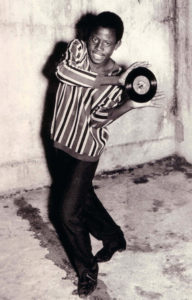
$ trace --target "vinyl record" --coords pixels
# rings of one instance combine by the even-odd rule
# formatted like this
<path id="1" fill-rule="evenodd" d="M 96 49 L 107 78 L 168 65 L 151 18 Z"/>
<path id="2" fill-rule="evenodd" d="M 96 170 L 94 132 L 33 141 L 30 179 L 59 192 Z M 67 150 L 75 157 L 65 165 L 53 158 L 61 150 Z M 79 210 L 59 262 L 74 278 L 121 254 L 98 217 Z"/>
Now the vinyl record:
<path id="1" fill-rule="evenodd" d="M 146 102 L 152 99 L 156 93 L 157 87 L 157 81 L 154 74 L 148 69 L 144 67 L 140 67 L 133 69 L 128 75 L 125 82 L 125 88 L 126 92 L 130 99 L 136 102 Z"/>

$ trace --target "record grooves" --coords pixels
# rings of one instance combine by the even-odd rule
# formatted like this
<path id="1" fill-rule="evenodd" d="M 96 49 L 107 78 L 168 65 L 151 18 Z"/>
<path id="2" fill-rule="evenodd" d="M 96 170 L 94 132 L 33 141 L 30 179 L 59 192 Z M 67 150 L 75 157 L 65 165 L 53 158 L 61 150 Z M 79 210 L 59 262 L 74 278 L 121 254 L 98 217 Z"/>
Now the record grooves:
<path id="1" fill-rule="evenodd" d="M 155 75 L 148 69 L 144 67 L 140 67 L 133 69 L 128 75 L 125 82 L 125 89 L 127 94 L 131 100 L 138 102 L 146 102 L 152 99 L 156 93 L 157 87 L 157 81 Z"/>

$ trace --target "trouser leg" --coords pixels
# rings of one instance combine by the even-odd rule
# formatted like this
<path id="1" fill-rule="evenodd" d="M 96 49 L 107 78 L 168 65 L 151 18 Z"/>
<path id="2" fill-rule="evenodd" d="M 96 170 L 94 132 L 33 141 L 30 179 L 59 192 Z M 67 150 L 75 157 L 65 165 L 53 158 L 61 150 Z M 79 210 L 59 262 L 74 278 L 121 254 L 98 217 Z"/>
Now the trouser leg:
<path id="1" fill-rule="evenodd" d="M 83 212 L 89 188 L 90 189 L 97 165 L 97 163 L 80 161 L 68 155 L 62 151 L 58 150 L 56 160 L 56 169 L 55 178 L 53 186 L 54 194 L 56 195 L 55 204 L 55 220 L 57 220 L 57 230 L 59 231 L 59 235 L 63 243 L 67 245 L 67 250 L 79 276 L 81 276 L 84 271 L 97 271 L 97 265 L 94 257 L 92 253 L 90 238 L 88 229 L 86 225 Z"/>
<path id="2" fill-rule="evenodd" d="M 123 236 L 123 232 L 122 232 L 120 227 L 116 224 L 112 218 L 102 204 L 98 198 L 92 186 L 89 190 L 88 196 L 86 199 L 85 213 L 85 217 L 86 223 L 90 233 L 95 237 L 100 240 L 102 240 L 103 244 L 113 244 L 118 243 L 118 238 L 120 238 Z"/>

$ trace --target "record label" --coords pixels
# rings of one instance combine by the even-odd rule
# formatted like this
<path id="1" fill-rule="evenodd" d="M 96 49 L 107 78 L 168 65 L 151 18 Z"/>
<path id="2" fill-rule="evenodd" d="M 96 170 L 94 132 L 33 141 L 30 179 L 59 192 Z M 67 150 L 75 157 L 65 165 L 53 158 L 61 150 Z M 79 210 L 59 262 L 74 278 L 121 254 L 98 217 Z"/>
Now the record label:
<path id="1" fill-rule="evenodd" d="M 125 89 L 127 94 L 131 100 L 138 102 L 146 102 L 152 99 L 156 93 L 157 87 L 157 81 L 154 75 L 149 69 L 143 67 L 139 67 L 134 69 L 128 74 L 125 84 Z"/>

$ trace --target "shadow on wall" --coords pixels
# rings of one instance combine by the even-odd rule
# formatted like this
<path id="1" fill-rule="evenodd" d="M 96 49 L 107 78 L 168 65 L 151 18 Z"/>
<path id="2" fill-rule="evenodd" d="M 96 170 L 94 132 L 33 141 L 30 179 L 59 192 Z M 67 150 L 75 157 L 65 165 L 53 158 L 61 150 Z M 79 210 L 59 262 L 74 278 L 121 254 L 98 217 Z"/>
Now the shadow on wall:
<path id="1" fill-rule="evenodd" d="M 63 41 L 59 41 L 55 46 L 52 53 L 49 57 L 45 65 L 42 70 L 43 75 L 48 79 L 48 85 L 45 97 L 43 114 L 42 119 L 41 129 L 40 133 L 44 149 L 48 169 L 52 178 L 53 178 L 54 174 L 54 150 L 52 142 L 50 139 L 50 131 L 53 114 L 54 111 L 55 97 L 59 82 L 55 75 L 56 67 L 60 60 L 67 47 L 67 42 Z M 88 38 L 96 15 L 91 13 L 87 13 L 81 17 L 75 24 L 76 38 L 86 41 Z"/>
<path id="2" fill-rule="evenodd" d="M 84 41 L 87 41 L 92 30 L 94 23 L 96 15 L 92 13 L 85 13 L 87 14 L 83 15 L 82 16 L 77 22 L 75 26 L 76 34 L 76 38 L 80 39 Z"/>
<path id="3" fill-rule="evenodd" d="M 59 41 L 55 46 L 52 53 L 49 57 L 42 71 L 43 75 L 48 79 L 48 85 L 45 97 L 44 105 L 44 109 L 42 119 L 41 129 L 40 133 L 43 145 L 48 168 L 53 182 L 55 178 L 54 174 L 55 154 L 53 144 L 50 138 L 50 132 L 54 108 L 56 92 L 58 87 L 59 82 L 55 75 L 56 65 L 61 61 L 63 53 L 64 53 L 67 47 L 67 43 L 64 41 Z M 49 218 L 51 222 L 54 226 L 60 240 L 61 244 L 65 250 L 72 265 L 74 265 L 70 255 L 69 243 L 63 235 L 63 231 L 62 230 L 63 224 L 61 224 L 59 216 L 59 198 L 58 191 L 54 189 L 53 183 L 52 185 L 48 201 L 48 212 Z M 86 41 L 89 35 L 90 29 L 92 28 L 91 25 L 95 17 L 95 15 L 89 13 L 82 16 L 77 22 L 75 26 L 76 32 L 76 38 Z"/>
<path id="4" fill-rule="evenodd" d="M 55 46 L 51 55 L 49 56 L 47 61 L 42 71 L 43 75 L 47 78 L 48 82 L 47 90 L 45 95 L 43 115 L 42 118 L 41 128 L 41 132 L 40 133 L 44 149 L 45 156 L 47 164 L 51 177 L 53 177 L 54 157 L 54 151 L 51 139 L 50 138 L 50 132 L 52 119 L 54 110 L 55 98 L 56 93 L 58 86 L 59 83 L 55 75 L 56 66 L 59 61 L 60 60 L 62 55 L 65 51 L 67 46 L 67 42 L 59 41 Z"/>

